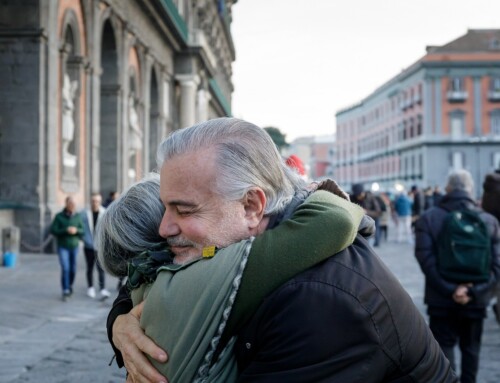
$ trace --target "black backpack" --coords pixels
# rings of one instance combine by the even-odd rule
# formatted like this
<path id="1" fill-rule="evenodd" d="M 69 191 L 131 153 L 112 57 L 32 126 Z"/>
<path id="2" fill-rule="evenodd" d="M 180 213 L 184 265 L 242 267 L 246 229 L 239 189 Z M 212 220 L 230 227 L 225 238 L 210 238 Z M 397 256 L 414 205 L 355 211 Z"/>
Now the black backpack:
<path id="1" fill-rule="evenodd" d="M 439 273 L 447 280 L 458 283 L 476 283 L 488 281 L 490 275 L 491 249 L 491 242 L 486 225 L 480 217 L 478 212 L 473 210 L 450 211 L 445 219 L 442 229 L 437 239 L 438 246 L 437 263 Z"/>

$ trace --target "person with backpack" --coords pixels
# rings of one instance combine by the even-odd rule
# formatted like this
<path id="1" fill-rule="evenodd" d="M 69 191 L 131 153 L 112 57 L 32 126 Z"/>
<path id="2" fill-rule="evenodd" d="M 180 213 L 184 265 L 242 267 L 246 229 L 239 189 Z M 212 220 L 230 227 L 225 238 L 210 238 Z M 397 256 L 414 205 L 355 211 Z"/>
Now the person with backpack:
<path id="1" fill-rule="evenodd" d="M 425 276 L 425 294 L 424 301 L 427 305 L 431 331 L 455 370 L 454 349 L 458 342 L 461 353 L 461 383 L 475 383 L 479 365 L 479 357 L 484 320 L 493 289 L 500 278 L 500 230 L 498 221 L 490 214 L 478 209 L 473 198 L 473 182 L 470 173 L 464 170 L 459 170 L 449 175 L 446 189 L 446 193 L 438 205 L 423 213 L 415 224 L 416 236 L 415 255 Z"/>

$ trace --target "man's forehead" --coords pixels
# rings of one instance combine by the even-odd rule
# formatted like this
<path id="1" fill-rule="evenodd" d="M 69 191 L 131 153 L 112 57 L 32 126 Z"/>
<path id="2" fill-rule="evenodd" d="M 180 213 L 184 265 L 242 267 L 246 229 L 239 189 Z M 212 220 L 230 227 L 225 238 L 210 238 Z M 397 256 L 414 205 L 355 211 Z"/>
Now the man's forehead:
<path id="1" fill-rule="evenodd" d="M 188 153 L 176 156 L 170 159 L 163 164 L 160 174 L 160 185 L 161 189 L 170 189 L 192 187 L 202 187 L 206 185 L 210 187 L 213 181 L 217 175 L 215 169 L 215 158 L 213 154 L 205 150 L 198 153 Z"/>

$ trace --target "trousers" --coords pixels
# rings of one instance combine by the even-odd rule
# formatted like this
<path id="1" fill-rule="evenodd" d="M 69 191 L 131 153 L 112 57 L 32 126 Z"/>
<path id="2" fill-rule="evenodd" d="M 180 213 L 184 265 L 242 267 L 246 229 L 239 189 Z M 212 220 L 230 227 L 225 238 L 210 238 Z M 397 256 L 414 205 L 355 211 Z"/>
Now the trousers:
<path id="1" fill-rule="evenodd" d="M 76 273 L 78 247 L 71 249 L 62 247 L 58 247 L 58 253 L 59 261 L 61 269 L 61 284 L 63 292 L 67 293 L 71 292 Z"/>
<path id="2" fill-rule="evenodd" d="M 96 266 L 98 273 L 98 277 L 99 287 L 101 290 L 105 288 L 105 274 L 97 259 L 97 253 L 94 249 L 84 248 L 84 252 L 87 266 L 86 272 L 86 276 L 88 287 L 93 287 L 93 276 L 94 266 Z"/>
<path id="3" fill-rule="evenodd" d="M 461 383 L 475 383 L 479 365 L 479 357 L 484 318 L 471 318 L 455 315 L 443 316 L 430 316 L 430 328 L 435 338 L 441 347 L 443 352 L 450 362 L 452 368 L 456 371 L 456 367 L 454 355 L 455 346 L 458 344 L 461 354 Z"/>

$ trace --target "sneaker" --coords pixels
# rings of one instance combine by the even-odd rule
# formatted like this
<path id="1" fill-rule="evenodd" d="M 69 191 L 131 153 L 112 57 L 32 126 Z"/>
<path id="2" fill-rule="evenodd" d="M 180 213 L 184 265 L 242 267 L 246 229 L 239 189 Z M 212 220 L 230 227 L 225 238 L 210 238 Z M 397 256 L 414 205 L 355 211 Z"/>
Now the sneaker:
<path id="1" fill-rule="evenodd" d="M 89 287 L 87 291 L 87 296 L 93 299 L 96 297 L 96 293 L 94 287 Z"/>
<path id="2" fill-rule="evenodd" d="M 62 301 L 65 302 L 67 301 L 71 294 L 70 294 L 69 290 L 65 290 L 67 291 L 63 291 L 62 296 Z"/>
<path id="3" fill-rule="evenodd" d="M 102 290 L 101 288 L 100 295 L 102 300 L 106 299 L 110 296 L 110 292 L 107 290 L 103 288 Z"/>

